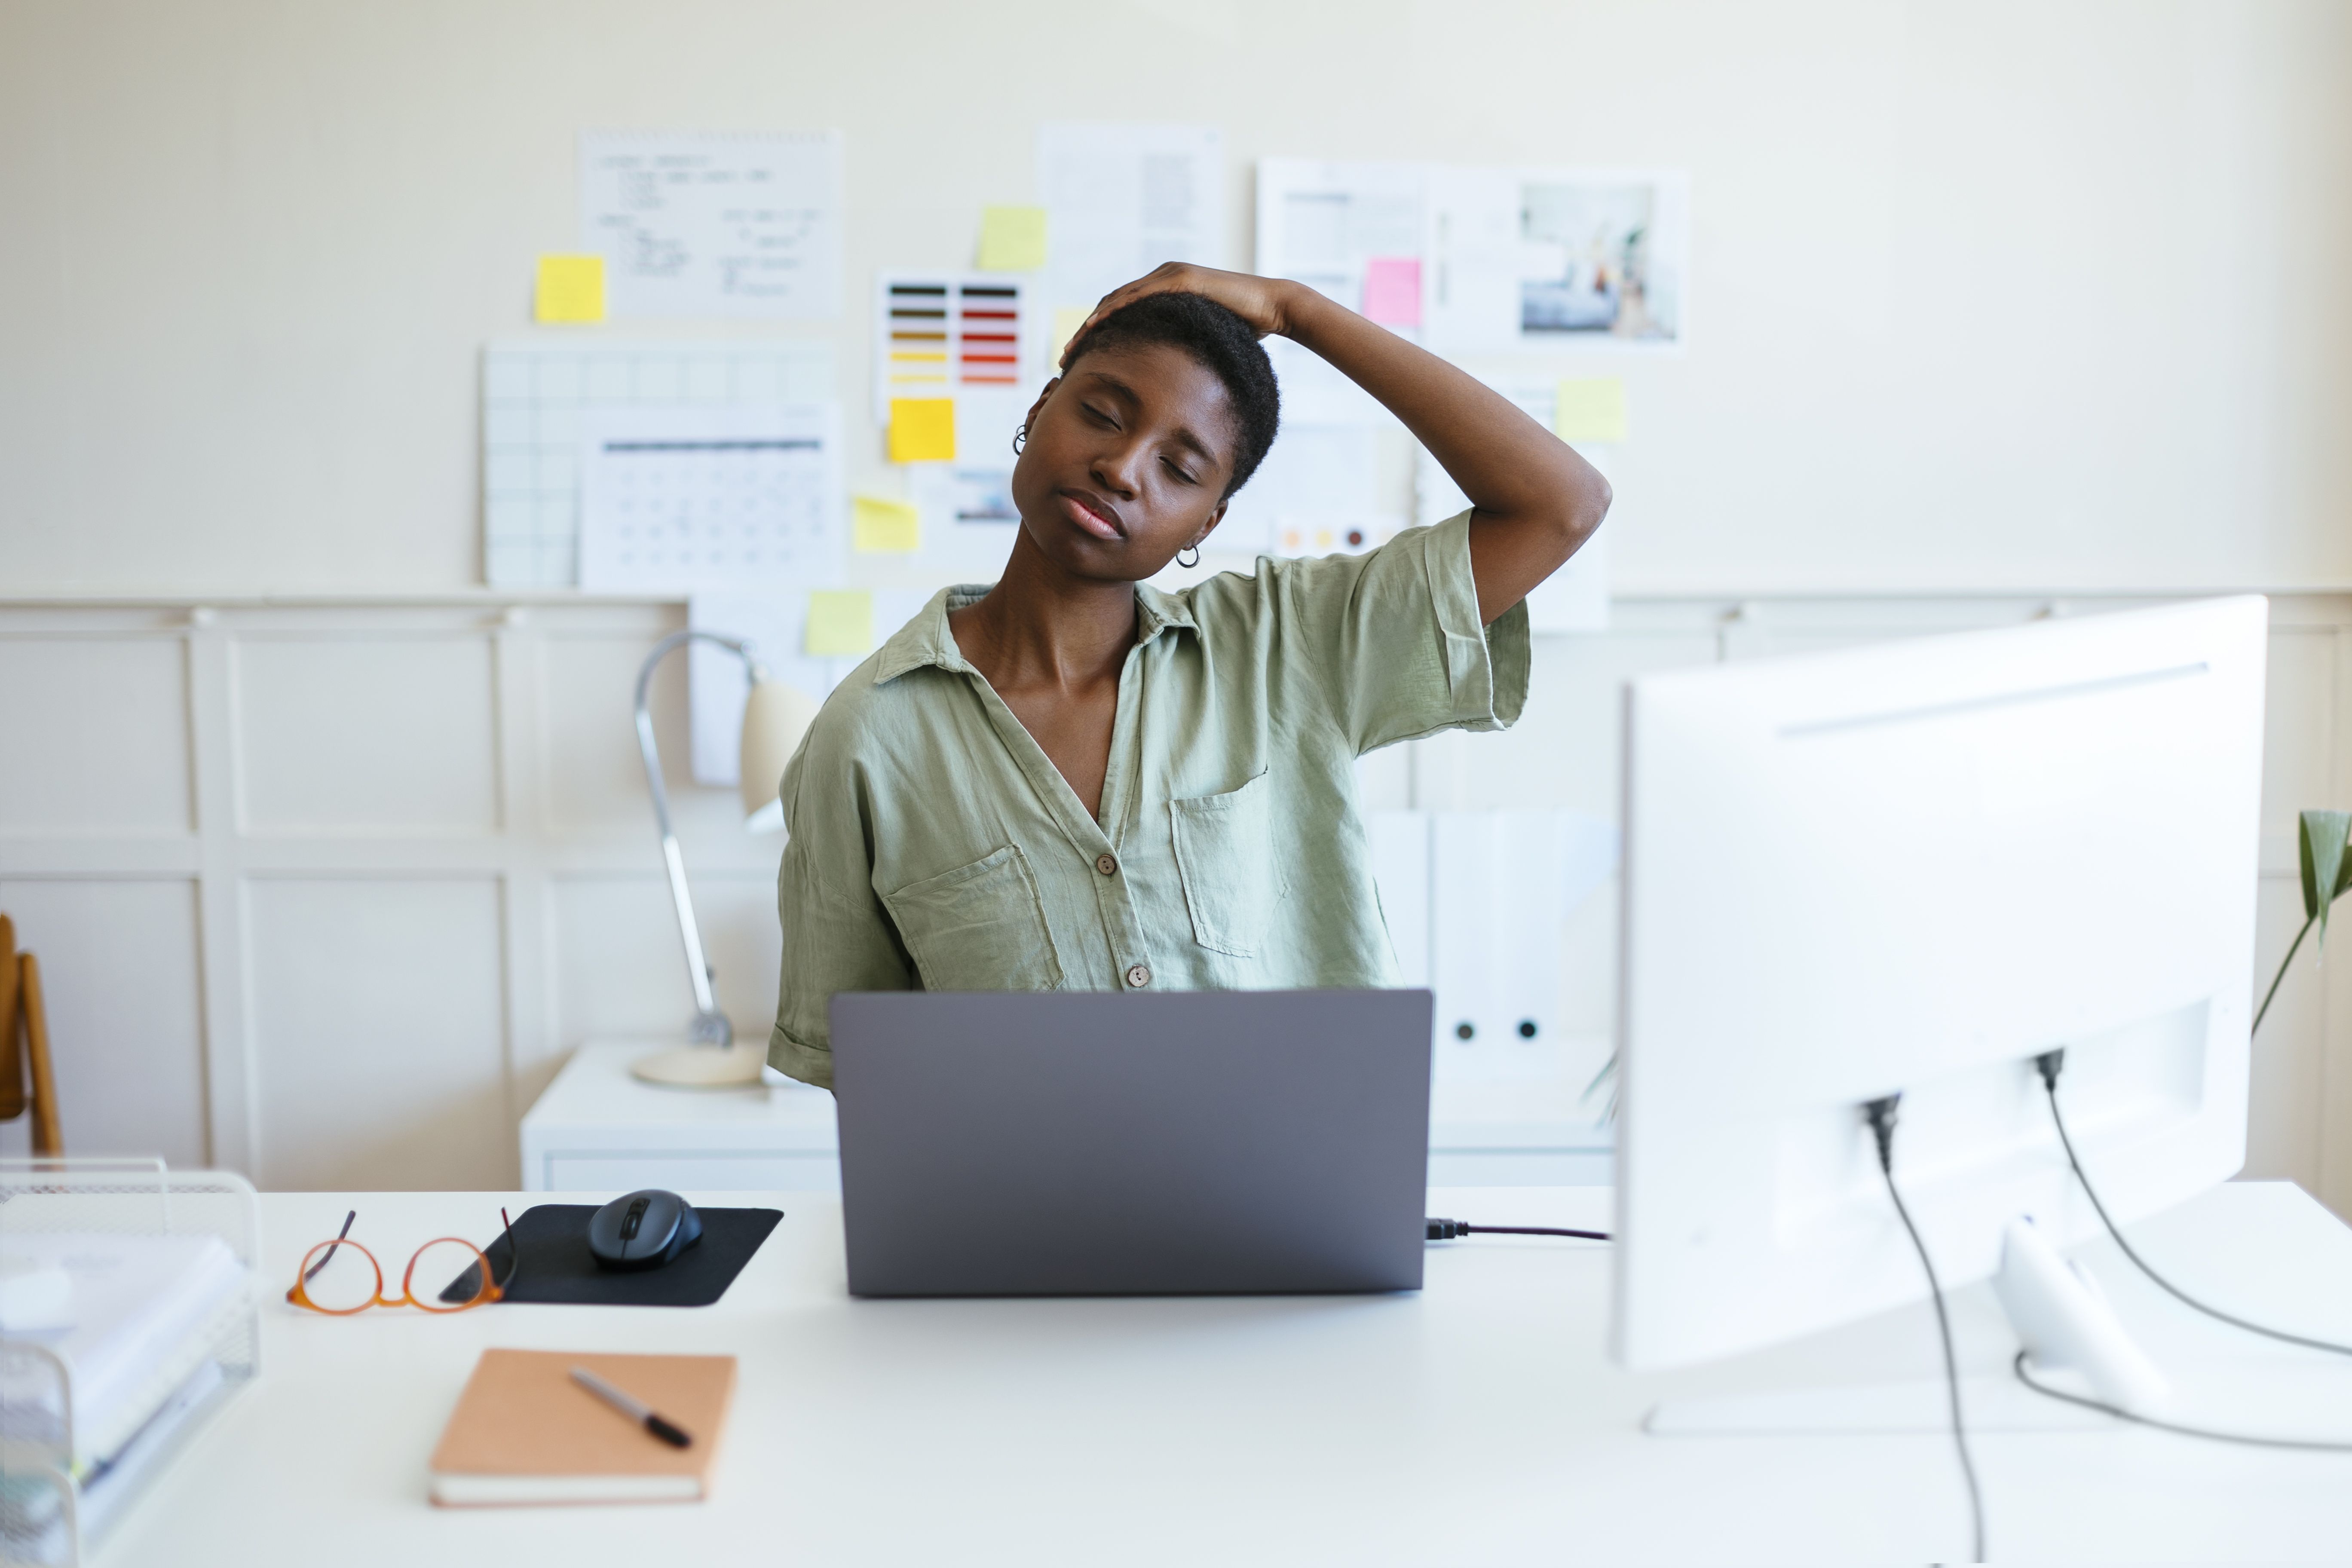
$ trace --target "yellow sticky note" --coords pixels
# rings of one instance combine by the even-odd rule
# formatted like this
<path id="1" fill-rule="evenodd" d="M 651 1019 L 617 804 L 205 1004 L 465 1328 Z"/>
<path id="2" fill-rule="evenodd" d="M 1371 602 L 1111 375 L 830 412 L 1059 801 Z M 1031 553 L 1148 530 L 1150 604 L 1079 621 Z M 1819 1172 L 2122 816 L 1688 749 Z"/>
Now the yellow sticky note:
<path id="1" fill-rule="evenodd" d="M 954 461 L 956 453 L 953 400 L 944 398 L 893 398 L 889 404 L 888 456 L 891 462 Z"/>
<path id="2" fill-rule="evenodd" d="M 1627 406 L 1624 385 L 1621 377 L 1562 379 L 1558 384 L 1554 431 L 1563 441 L 1612 443 L 1627 440 Z"/>
<path id="3" fill-rule="evenodd" d="M 1031 271 L 1044 267 L 1047 258 L 1047 214 L 1045 208 L 1034 206 L 988 206 L 983 211 L 977 267 L 983 271 Z"/>
<path id="4" fill-rule="evenodd" d="M 599 255 L 544 254 L 537 258 L 534 319 L 541 322 L 599 322 L 606 319 L 604 258 Z"/>
<path id="5" fill-rule="evenodd" d="M 1075 336 L 1091 312 L 1090 307 L 1055 307 L 1053 315 L 1053 340 L 1051 354 L 1052 362 L 1057 368 L 1070 341 Z"/>
<path id="6" fill-rule="evenodd" d="M 805 652 L 809 657 L 862 657 L 872 650 L 874 612 L 872 593 L 866 590 L 812 591 L 806 622 Z"/>
<path id="7" fill-rule="evenodd" d="M 854 550 L 862 552 L 913 552 L 920 548 L 919 514 L 916 507 L 908 503 L 859 495 L 853 500 Z"/>

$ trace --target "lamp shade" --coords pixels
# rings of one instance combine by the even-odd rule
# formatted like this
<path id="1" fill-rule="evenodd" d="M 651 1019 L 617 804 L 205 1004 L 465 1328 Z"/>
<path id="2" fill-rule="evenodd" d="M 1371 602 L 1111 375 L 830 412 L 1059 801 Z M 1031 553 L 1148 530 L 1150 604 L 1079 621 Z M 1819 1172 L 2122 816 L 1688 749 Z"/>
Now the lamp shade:
<path id="1" fill-rule="evenodd" d="M 779 794 L 781 776 L 818 710 L 817 701 L 797 689 L 770 678 L 752 681 L 745 706 L 740 749 L 740 786 L 748 828 L 758 833 L 773 830 L 783 826 Z"/>

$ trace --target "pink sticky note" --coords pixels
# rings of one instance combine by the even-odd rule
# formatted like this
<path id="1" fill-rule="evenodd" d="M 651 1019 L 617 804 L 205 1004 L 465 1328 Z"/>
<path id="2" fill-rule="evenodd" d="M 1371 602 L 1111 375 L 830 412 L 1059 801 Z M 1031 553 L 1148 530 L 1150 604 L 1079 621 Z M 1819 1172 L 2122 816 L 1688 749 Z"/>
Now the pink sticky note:
<path id="1" fill-rule="evenodd" d="M 1375 258 L 1367 261 L 1363 294 L 1363 314 L 1368 320 L 1387 325 L 1418 328 L 1422 323 L 1421 259 L 1414 258 Z"/>

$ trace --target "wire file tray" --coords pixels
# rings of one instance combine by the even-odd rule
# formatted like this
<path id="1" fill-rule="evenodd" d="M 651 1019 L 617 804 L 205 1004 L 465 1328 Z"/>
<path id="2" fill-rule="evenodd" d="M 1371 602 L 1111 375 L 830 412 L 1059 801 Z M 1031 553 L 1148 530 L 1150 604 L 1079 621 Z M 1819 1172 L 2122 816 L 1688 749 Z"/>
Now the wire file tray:
<path id="1" fill-rule="evenodd" d="M 0 1333 L 0 1568 L 75 1568 L 171 1460 L 258 1371 L 259 1218 L 256 1191 L 244 1176 L 224 1172 L 169 1172 L 162 1160 L 54 1158 L 0 1161 L 0 1247 L 26 1237 L 68 1233 L 100 1237 L 217 1236 L 246 1271 L 242 1285 L 204 1313 L 109 1403 L 131 1414 L 137 1426 L 96 1458 L 87 1450 L 94 1434 L 75 1432 L 74 1371 L 68 1361 L 34 1336 Z"/>

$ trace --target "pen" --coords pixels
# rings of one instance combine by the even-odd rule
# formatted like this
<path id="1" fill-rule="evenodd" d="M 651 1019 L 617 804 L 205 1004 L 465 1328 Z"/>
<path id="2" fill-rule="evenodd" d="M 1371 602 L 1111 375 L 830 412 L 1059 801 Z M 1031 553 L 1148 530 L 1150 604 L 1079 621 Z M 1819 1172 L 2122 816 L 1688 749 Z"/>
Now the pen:
<path id="1" fill-rule="evenodd" d="M 601 1378 L 584 1367 L 575 1365 L 569 1370 L 574 1382 L 664 1442 L 678 1447 L 689 1447 L 693 1439 L 686 1431 L 665 1419 L 642 1402 Z"/>

